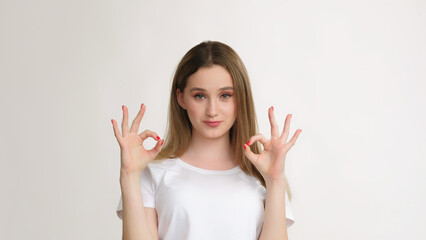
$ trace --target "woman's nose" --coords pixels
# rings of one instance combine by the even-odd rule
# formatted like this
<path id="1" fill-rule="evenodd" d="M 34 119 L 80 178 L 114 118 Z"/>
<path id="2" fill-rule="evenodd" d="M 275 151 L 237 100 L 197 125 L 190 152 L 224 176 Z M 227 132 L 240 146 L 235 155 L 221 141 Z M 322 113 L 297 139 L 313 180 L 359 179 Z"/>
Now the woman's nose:
<path id="1" fill-rule="evenodd" d="M 208 102 L 208 105 L 206 111 L 206 115 L 212 118 L 217 116 L 218 115 L 217 112 L 217 103 L 213 100 L 212 100 Z"/>

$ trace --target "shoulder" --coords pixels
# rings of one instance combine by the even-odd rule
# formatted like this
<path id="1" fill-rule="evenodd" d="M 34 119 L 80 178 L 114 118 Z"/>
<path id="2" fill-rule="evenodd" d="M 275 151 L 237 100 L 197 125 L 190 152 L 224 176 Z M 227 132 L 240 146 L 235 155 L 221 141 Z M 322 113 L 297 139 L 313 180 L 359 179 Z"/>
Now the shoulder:
<path id="1" fill-rule="evenodd" d="M 250 175 L 246 173 L 242 172 L 244 173 L 242 175 L 245 180 L 246 181 L 250 184 L 257 187 L 263 187 L 263 186 L 258 178 L 252 175 Z"/>
<path id="2" fill-rule="evenodd" d="M 154 186 L 158 185 L 162 182 L 164 177 L 166 173 L 171 171 L 176 172 L 180 171 L 179 169 L 179 165 L 177 164 L 176 159 L 169 158 L 169 159 L 154 160 L 148 163 L 147 167 L 142 171 L 140 178 L 141 183 L 146 184 L 150 183 Z"/>
<path id="3" fill-rule="evenodd" d="M 154 160 L 149 163 L 147 167 L 151 173 L 151 174 L 155 175 L 163 173 L 167 171 L 179 171 L 180 169 L 180 167 L 178 163 L 176 158 L 167 158 L 169 159 Z"/>

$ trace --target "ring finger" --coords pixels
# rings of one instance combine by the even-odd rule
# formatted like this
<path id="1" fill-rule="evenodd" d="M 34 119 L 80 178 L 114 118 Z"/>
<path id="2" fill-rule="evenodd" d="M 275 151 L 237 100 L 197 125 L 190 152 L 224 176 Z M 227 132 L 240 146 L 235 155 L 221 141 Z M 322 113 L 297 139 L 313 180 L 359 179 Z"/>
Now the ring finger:
<path id="1" fill-rule="evenodd" d="M 122 133 L 123 137 L 127 136 L 129 132 L 128 121 L 128 111 L 127 107 L 123 105 L 122 107 L 123 113 L 122 129 Z"/>

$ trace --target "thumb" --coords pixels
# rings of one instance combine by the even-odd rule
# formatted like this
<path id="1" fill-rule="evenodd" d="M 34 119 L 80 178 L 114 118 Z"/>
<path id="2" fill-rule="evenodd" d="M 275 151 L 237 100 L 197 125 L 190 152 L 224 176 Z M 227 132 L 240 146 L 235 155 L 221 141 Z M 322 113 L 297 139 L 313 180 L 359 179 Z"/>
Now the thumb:
<path id="1" fill-rule="evenodd" d="M 159 141 L 158 141 L 156 145 L 150 150 L 149 149 L 148 153 L 151 157 L 153 159 L 156 157 L 161 150 L 164 143 L 164 139 L 163 139 Z"/>
<path id="2" fill-rule="evenodd" d="M 246 144 L 244 144 L 244 150 L 245 148 L 244 152 L 245 156 L 255 165 L 256 165 L 256 162 L 259 156 L 258 155 L 260 154 L 256 154 L 252 152 L 250 146 Z"/>

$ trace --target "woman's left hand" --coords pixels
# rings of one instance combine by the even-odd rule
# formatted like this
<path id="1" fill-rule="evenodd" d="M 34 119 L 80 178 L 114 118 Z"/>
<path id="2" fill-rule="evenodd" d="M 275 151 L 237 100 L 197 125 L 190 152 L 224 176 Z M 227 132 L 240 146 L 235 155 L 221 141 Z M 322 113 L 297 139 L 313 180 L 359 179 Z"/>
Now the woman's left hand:
<path id="1" fill-rule="evenodd" d="M 279 137 L 279 129 L 274 116 L 274 110 L 272 106 L 269 110 L 269 119 L 271 126 L 271 139 L 268 139 L 261 134 L 256 135 L 251 137 L 248 142 L 244 144 L 245 152 L 245 156 L 250 160 L 263 176 L 266 182 L 283 181 L 285 178 L 285 158 L 287 153 L 295 143 L 302 130 L 298 129 L 288 143 L 286 143 L 289 134 L 290 122 L 292 114 L 288 114 L 286 118 L 283 133 Z M 259 154 L 253 153 L 248 145 L 251 145 L 258 140 L 263 146 L 263 151 Z"/>

